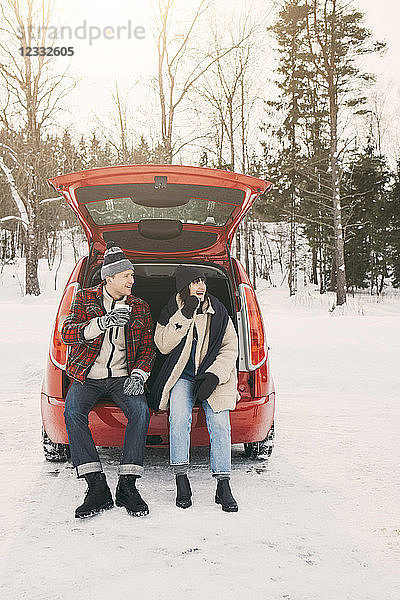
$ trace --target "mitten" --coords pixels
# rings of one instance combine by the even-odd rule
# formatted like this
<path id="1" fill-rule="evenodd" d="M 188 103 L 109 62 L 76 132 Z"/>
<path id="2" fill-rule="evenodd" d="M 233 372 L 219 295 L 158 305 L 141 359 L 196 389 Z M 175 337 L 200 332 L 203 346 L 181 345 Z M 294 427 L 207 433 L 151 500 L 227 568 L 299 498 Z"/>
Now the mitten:
<path id="1" fill-rule="evenodd" d="M 186 299 L 186 300 L 182 309 L 181 308 L 182 315 L 188 319 L 191 319 L 193 316 L 195 311 L 198 307 L 200 303 L 200 301 L 198 297 L 191 295 Z"/>
<path id="2" fill-rule="evenodd" d="M 209 398 L 219 383 L 219 378 L 214 374 L 210 372 L 206 372 L 206 373 L 196 376 L 194 386 L 193 392 L 197 400 L 201 402 Z"/>

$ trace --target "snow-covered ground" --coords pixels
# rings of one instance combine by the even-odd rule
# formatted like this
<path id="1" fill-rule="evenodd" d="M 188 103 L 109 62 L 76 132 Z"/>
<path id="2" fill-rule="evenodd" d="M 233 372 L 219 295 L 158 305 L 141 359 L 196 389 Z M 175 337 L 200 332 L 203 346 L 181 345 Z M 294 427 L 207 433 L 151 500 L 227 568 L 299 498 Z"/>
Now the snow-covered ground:
<path id="1" fill-rule="evenodd" d="M 192 486 L 194 494 L 194 507 L 184 511 L 174 506 L 175 490 L 166 450 L 147 451 L 146 474 L 139 486 L 152 511 L 148 517 L 135 520 L 119 507 L 84 522 L 74 519 L 74 508 L 81 502 L 87 485 L 77 480 L 71 466 L 46 463 L 41 453 L 39 393 L 49 334 L 61 288 L 52 292 L 50 278 L 43 278 L 44 294 L 38 298 L 21 298 L 17 276 L 13 286 L 5 271 L 0 285 L 1 481 L 0 497 L 2 562 L 1 597 L 8 600 L 101 600 L 127 597 L 156 600 L 219 598 L 225 600 L 252 598 L 275 600 L 396 600 L 400 598 L 399 445 L 400 401 L 400 299 L 395 294 L 381 301 L 358 295 L 341 314 L 328 312 L 334 298 L 303 291 L 295 300 L 287 298 L 287 289 L 261 289 L 259 294 L 271 346 L 272 365 L 277 386 L 276 447 L 269 462 L 252 462 L 244 458 L 242 447 L 233 447 L 232 488 L 240 506 L 238 514 L 226 514 L 213 502 L 214 482 L 209 474 L 207 451 L 200 449 L 193 452 Z M 103 464 L 111 486 L 115 488 L 118 451 L 102 451 Z M 71 265 L 67 265 L 59 280 L 61 284 Z"/>

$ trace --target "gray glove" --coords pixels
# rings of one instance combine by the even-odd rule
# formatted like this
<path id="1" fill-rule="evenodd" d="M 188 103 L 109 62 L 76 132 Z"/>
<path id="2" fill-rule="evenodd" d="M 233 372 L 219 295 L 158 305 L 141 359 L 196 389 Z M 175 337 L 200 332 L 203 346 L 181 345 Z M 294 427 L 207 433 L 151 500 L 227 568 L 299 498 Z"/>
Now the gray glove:
<path id="1" fill-rule="evenodd" d="M 140 373 L 131 373 L 131 376 L 127 378 L 124 384 L 124 394 L 128 396 L 132 396 L 144 394 L 144 379 Z"/>
<path id="2" fill-rule="evenodd" d="M 100 328 L 104 331 L 109 328 L 114 327 L 123 327 L 129 321 L 130 317 L 130 313 L 127 311 L 117 310 L 113 309 L 113 310 L 103 316 L 98 318 L 98 324 Z"/>

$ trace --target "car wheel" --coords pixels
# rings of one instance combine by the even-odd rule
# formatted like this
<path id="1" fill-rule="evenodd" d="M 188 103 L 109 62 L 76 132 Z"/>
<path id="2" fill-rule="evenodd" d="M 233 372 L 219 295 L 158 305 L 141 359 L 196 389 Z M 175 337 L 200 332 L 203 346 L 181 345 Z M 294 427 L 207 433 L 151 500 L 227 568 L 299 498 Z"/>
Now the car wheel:
<path id="1" fill-rule="evenodd" d="M 67 444 L 56 443 L 51 440 L 42 426 L 42 443 L 44 454 L 46 460 L 52 462 L 64 462 L 70 459 L 70 452 L 69 445 Z"/>
<path id="2" fill-rule="evenodd" d="M 272 453 L 274 447 L 275 433 L 274 426 L 274 422 L 273 422 L 267 436 L 264 440 L 257 442 L 245 443 L 244 448 L 246 457 L 253 460 L 258 459 L 267 459 Z"/>

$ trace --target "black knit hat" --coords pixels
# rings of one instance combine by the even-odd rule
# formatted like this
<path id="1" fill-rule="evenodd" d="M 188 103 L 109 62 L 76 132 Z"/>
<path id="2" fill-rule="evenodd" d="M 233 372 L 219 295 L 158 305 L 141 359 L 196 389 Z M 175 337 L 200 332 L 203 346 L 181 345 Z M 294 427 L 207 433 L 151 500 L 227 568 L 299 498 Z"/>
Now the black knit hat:
<path id="1" fill-rule="evenodd" d="M 176 288 L 178 292 L 195 280 L 199 278 L 203 279 L 205 282 L 206 278 L 204 273 L 199 267 L 193 266 L 179 265 L 176 270 L 176 275 L 175 273 L 176 281 Z"/>
<path id="2" fill-rule="evenodd" d="M 134 269 L 133 265 L 126 257 L 123 251 L 112 241 L 107 242 L 106 250 L 104 256 L 103 265 L 101 269 L 101 278 L 104 280 L 107 276 L 112 277 L 118 273 L 132 269 Z"/>

